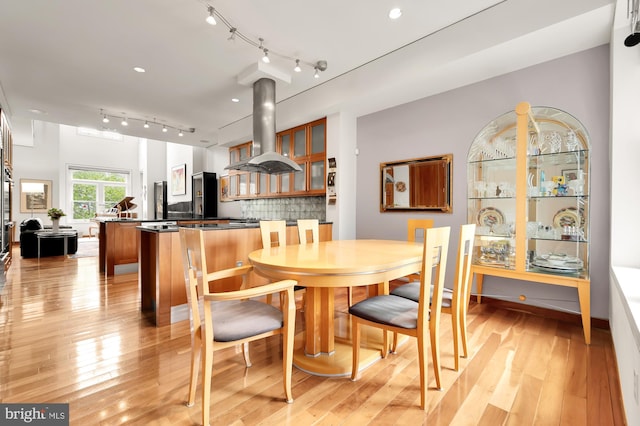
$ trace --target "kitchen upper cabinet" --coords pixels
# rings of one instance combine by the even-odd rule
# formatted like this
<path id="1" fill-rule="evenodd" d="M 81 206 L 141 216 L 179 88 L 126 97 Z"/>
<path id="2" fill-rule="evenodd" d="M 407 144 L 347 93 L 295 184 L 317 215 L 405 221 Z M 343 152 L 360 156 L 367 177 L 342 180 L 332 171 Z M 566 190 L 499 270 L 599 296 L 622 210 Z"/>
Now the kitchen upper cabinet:
<path id="1" fill-rule="evenodd" d="M 281 180 L 280 195 L 324 195 L 326 191 L 325 182 L 326 140 L 326 119 L 321 119 L 286 131 L 278 134 L 277 145 L 281 147 L 282 155 L 287 155 L 302 168 L 302 172 L 288 174 Z"/>
<path id="2" fill-rule="evenodd" d="M 227 201 L 260 197 L 276 197 L 322 195 L 326 193 L 325 165 L 326 159 L 326 117 L 276 134 L 276 151 L 296 162 L 301 168 L 302 172 L 278 175 L 274 175 L 236 171 L 230 171 L 228 176 L 221 177 L 221 201 Z M 251 157 L 251 142 L 247 142 L 229 149 L 231 163 Z"/>

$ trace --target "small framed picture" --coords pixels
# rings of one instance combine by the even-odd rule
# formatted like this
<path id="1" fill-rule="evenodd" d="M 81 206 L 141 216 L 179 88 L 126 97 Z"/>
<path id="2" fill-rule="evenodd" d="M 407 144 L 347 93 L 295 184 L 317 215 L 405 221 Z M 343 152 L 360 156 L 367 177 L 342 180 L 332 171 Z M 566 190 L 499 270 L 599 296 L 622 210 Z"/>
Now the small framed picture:
<path id="1" fill-rule="evenodd" d="M 24 179 L 20 179 L 20 213 L 46 213 L 51 208 L 52 194 L 52 181 L 48 180 Z"/>
<path id="2" fill-rule="evenodd" d="M 171 195 L 182 195 L 186 194 L 186 164 L 180 164 L 172 167 L 171 172 Z"/>
<path id="3" fill-rule="evenodd" d="M 564 178 L 564 182 L 565 184 L 572 180 L 576 180 L 578 179 L 580 174 L 580 170 L 576 169 L 569 169 L 565 170 L 562 170 L 562 175 Z"/>

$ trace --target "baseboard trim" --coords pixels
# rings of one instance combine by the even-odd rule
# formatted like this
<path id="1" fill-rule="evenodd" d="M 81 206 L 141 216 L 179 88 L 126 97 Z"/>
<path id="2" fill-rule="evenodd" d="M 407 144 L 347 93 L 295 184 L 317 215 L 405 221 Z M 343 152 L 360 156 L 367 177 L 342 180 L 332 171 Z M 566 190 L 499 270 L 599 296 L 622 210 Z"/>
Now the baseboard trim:
<path id="1" fill-rule="evenodd" d="M 514 310 L 566 322 L 577 325 L 582 326 L 582 319 L 580 315 L 572 313 L 559 311 L 547 308 L 540 307 L 483 296 L 481 303 L 491 305 L 503 309 Z M 610 325 L 608 319 L 603 319 L 591 317 L 591 323 L 592 327 L 606 330 L 610 330 Z M 477 303 L 475 297 L 472 296 L 471 303 Z"/>

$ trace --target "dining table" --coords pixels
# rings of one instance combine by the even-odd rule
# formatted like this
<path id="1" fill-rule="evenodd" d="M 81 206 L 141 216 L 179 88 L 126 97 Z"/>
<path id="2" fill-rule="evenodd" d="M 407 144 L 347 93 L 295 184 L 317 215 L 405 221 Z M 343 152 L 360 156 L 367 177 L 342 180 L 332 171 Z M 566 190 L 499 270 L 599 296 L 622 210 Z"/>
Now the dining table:
<path id="1" fill-rule="evenodd" d="M 368 286 L 368 295 L 389 294 L 389 281 L 421 271 L 423 244 L 418 242 L 369 239 L 350 240 L 335 240 L 264 248 L 251 252 L 248 257 L 256 273 L 271 280 L 293 279 L 306 288 L 304 312 L 305 324 L 304 343 L 294 351 L 294 366 L 309 373 L 324 376 L 345 376 L 351 374 L 351 355 L 350 320 L 342 314 L 336 322 L 335 301 L 335 288 Z M 363 336 L 360 361 L 361 369 L 381 358 L 383 341 L 381 332 L 372 328 L 367 333 L 370 337 Z"/>

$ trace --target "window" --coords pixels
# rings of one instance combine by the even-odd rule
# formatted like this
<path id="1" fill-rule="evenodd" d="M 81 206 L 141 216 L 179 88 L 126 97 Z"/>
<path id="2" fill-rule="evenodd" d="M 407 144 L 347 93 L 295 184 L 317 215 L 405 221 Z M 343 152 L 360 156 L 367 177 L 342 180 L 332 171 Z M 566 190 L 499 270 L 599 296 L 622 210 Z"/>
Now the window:
<path id="1" fill-rule="evenodd" d="M 101 169 L 94 169 L 74 167 L 70 167 L 68 171 L 70 186 L 72 196 L 68 208 L 72 213 L 68 219 L 72 221 L 87 221 L 92 218 L 110 208 L 125 197 L 130 190 L 130 177 L 129 172 Z"/>
<path id="2" fill-rule="evenodd" d="M 104 131 L 88 128 L 78 127 L 76 132 L 78 135 L 95 137 L 99 138 L 119 141 L 123 140 L 123 136 L 117 132 L 109 131 Z"/>

